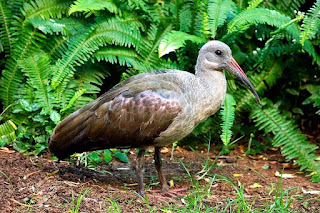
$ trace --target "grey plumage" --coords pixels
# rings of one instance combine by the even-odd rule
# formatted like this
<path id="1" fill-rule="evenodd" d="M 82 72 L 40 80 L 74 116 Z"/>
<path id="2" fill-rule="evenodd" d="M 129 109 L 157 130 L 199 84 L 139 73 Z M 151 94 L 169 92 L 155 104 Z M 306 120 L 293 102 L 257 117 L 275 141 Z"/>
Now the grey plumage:
<path id="1" fill-rule="evenodd" d="M 132 77 L 120 83 L 97 99 L 70 115 L 58 124 L 50 137 L 49 148 L 58 158 L 65 158 L 76 152 L 110 148 L 138 148 L 143 151 L 146 146 L 154 146 L 160 148 L 181 139 L 190 133 L 196 126 L 218 110 L 224 101 L 226 90 L 226 80 L 222 70 L 226 69 L 241 79 L 253 93 L 259 102 L 259 98 L 252 85 L 239 66 L 232 57 L 230 48 L 224 43 L 217 41 L 210 41 L 201 48 L 198 56 L 195 75 L 188 72 L 176 70 L 158 70 L 140 74 Z M 156 165 L 165 192 L 168 188 L 163 178 L 160 162 L 160 149 L 157 149 L 155 156 Z M 139 179 L 139 193 L 144 195 L 144 189 Z M 142 178 L 142 172 L 137 170 L 139 178 Z M 139 153 L 140 158 L 144 155 Z"/>

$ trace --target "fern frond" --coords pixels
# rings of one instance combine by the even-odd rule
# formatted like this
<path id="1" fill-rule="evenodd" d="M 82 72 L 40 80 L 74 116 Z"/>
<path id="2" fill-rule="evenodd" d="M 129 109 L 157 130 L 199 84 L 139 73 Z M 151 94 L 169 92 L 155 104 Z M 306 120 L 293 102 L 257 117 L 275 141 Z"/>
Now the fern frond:
<path id="1" fill-rule="evenodd" d="M 280 61 L 273 61 L 273 63 L 268 69 L 268 71 L 263 71 L 259 73 L 252 74 L 248 74 L 248 77 L 254 86 L 257 92 L 261 95 L 268 89 L 275 85 L 277 79 L 280 78 L 284 67 L 283 63 Z M 256 100 L 255 99 L 251 92 L 246 88 L 242 89 L 237 89 L 233 94 L 237 102 L 236 111 L 239 111 L 248 110 L 252 108 L 257 106 Z"/>
<path id="2" fill-rule="evenodd" d="M 105 69 L 102 71 L 89 62 L 85 64 L 87 65 L 81 67 L 77 72 L 74 79 L 68 83 L 67 88 L 63 94 L 62 99 L 62 106 L 65 107 L 70 101 L 74 95 L 76 91 L 82 91 L 86 90 L 86 95 L 98 94 L 100 91 L 99 85 L 100 87 L 103 83 L 102 79 L 106 78 L 105 77 L 111 75 Z M 77 100 L 76 98 L 75 102 L 72 107 L 73 110 L 76 110 L 88 103 L 94 99 L 94 97 L 90 96 L 90 97 L 82 95 Z"/>
<path id="3" fill-rule="evenodd" d="M 2 42 L 7 53 L 7 54 L 11 54 L 12 50 L 12 37 L 13 35 L 11 27 L 13 16 L 11 12 L 7 7 L 4 1 L 0 1 L 0 38 Z"/>
<path id="4" fill-rule="evenodd" d="M 159 57 L 161 57 L 185 45 L 185 41 L 189 40 L 193 42 L 198 43 L 204 42 L 204 39 L 201 38 L 197 36 L 191 35 L 187 33 L 179 31 L 174 31 L 174 30 L 167 34 L 161 39 L 158 50 Z"/>
<path id="5" fill-rule="evenodd" d="M 232 128 L 235 116 L 235 108 L 236 102 L 232 95 L 227 93 L 226 94 L 224 102 L 225 103 L 221 106 L 221 110 L 220 112 L 222 123 L 219 125 L 221 125 L 222 133 L 220 136 L 221 139 L 223 143 L 227 148 L 229 144 L 231 139 L 232 133 L 231 127 Z"/>
<path id="6" fill-rule="evenodd" d="M 9 120 L 4 123 L 0 125 L 0 147 L 5 145 L 8 144 L 16 139 L 15 131 L 17 130 L 17 126 L 10 120 Z"/>
<path id="7" fill-rule="evenodd" d="M 54 99 L 53 95 L 49 93 L 49 76 L 51 75 L 52 69 L 50 63 L 50 59 L 49 55 L 48 55 L 43 52 L 39 52 L 41 53 L 34 54 L 29 57 L 24 59 L 20 61 L 20 65 L 24 74 L 28 77 L 28 84 L 34 88 L 35 90 L 36 103 L 43 108 L 45 112 L 50 113 L 54 103 Z"/>
<path id="8" fill-rule="evenodd" d="M 39 50 L 37 48 L 42 44 L 43 40 L 43 35 L 33 30 L 29 26 L 25 26 L 23 31 L 19 38 L 14 44 L 13 48 L 12 57 L 8 58 L 5 66 L 5 70 L 3 70 L 2 75 L 3 75 L 1 79 L 2 82 L 0 86 L 0 98 L 3 102 L 3 105 L 6 106 L 13 102 L 16 92 L 17 94 L 18 87 L 23 78 L 23 76 L 20 70 L 17 62 L 25 57 L 29 53 L 34 50 L 35 51 Z"/>
<path id="9" fill-rule="evenodd" d="M 59 34 L 66 35 L 68 32 L 66 25 L 60 23 L 53 19 L 48 20 L 44 20 L 39 18 L 35 18 L 33 19 L 29 19 L 29 21 L 33 26 L 35 28 L 39 30 L 45 34 Z"/>
<path id="10" fill-rule="evenodd" d="M 235 5 L 233 1 L 231 0 L 209 0 L 208 3 L 208 9 L 209 27 L 211 31 L 212 35 L 211 37 L 214 38 L 216 37 L 218 27 L 222 26 L 225 22 L 227 18 L 228 13 L 232 12 Z"/>
<path id="11" fill-rule="evenodd" d="M 294 38 L 298 40 L 300 35 L 300 31 L 297 26 L 297 24 L 292 24 L 291 19 L 291 18 L 282 14 L 277 11 L 263 8 L 254 8 L 256 9 L 246 10 L 242 12 L 231 21 L 228 25 L 228 32 L 230 33 L 234 32 L 238 30 L 242 31 L 241 30 L 248 25 L 257 24 L 265 24 L 279 28 L 285 28 L 285 31 Z"/>
<path id="12" fill-rule="evenodd" d="M 315 162 L 318 157 L 315 152 L 318 148 L 317 146 L 308 142 L 306 136 L 302 135 L 301 131 L 297 127 L 297 125 L 294 125 L 292 120 L 288 120 L 286 116 L 280 113 L 279 109 L 271 108 L 265 108 L 255 107 L 251 112 L 250 117 L 254 119 L 257 127 L 267 133 L 271 131 L 274 135 L 273 141 L 273 145 L 277 147 L 282 147 L 281 153 L 285 156 L 287 160 L 297 159 L 294 164 L 297 164 L 301 166 L 300 170 L 306 170 L 312 172 L 313 175 L 312 178 L 313 181 L 320 181 L 320 167 L 319 162 Z M 264 99 L 263 101 L 264 105 L 270 101 Z"/>
<path id="13" fill-rule="evenodd" d="M 179 11 L 179 20 L 180 30 L 184 32 L 189 32 L 192 22 L 192 18 L 191 20 L 192 14 L 191 9 L 192 3 L 190 2 L 185 2 L 181 7 Z"/>
<path id="14" fill-rule="evenodd" d="M 305 40 L 303 47 L 303 49 L 309 53 L 309 55 L 311 55 L 313 59 L 313 61 L 315 61 L 318 65 L 319 67 L 320 65 L 320 57 L 318 53 L 315 49 L 313 44 L 312 44 L 310 40 Z"/>
<path id="15" fill-rule="evenodd" d="M 119 63 L 121 66 L 125 66 L 137 68 L 141 67 L 140 63 L 138 60 L 138 56 L 135 50 L 129 48 L 121 47 L 104 47 L 94 53 L 94 55 L 98 61 L 104 60 L 113 64 Z"/>
<path id="16" fill-rule="evenodd" d="M 71 6 L 69 11 L 69 15 L 75 12 L 84 12 L 86 13 L 92 11 L 98 10 L 102 10 L 107 9 L 109 12 L 118 14 L 117 13 L 119 12 L 119 8 L 116 6 L 112 0 L 78 0 L 72 5 Z"/>
<path id="17" fill-rule="evenodd" d="M 60 110 L 60 112 L 62 112 L 70 108 L 75 104 L 76 100 L 80 98 L 86 91 L 86 89 L 82 89 L 80 90 L 75 92 L 74 96 L 71 98 L 67 106 Z"/>
<path id="18" fill-rule="evenodd" d="M 291 17 L 295 15 L 295 11 L 299 11 L 299 8 L 304 4 L 306 0 L 274 0 L 272 1 L 268 1 L 268 3 L 266 3 L 270 6 L 268 7 L 272 7 L 278 11 L 280 11 L 284 14 L 288 15 Z"/>
<path id="19" fill-rule="evenodd" d="M 302 46 L 297 43 L 293 43 L 283 44 L 283 42 L 277 41 L 276 41 L 273 43 L 269 45 L 267 43 L 264 48 L 260 50 L 257 50 L 257 56 L 260 58 L 256 59 L 256 65 L 263 63 L 264 60 L 265 62 L 268 58 L 269 59 L 282 56 L 284 54 L 291 54 L 300 50 Z"/>
<path id="20" fill-rule="evenodd" d="M 309 10 L 307 11 L 306 16 L 304 19 L 301 27 L 302 27 L 301 39 L 301 43 L 303 46 L 306 40 L 310 40 L 314 38 L 317 32 L 319 32 L 320 26 L 320 0 L 317 0 Z"/>
<path id="21" fill-rule="evenodd" d="M 28 19 L 35 18 L 47 19 L 47 20 L 51 18 L 61 18 L 63 14 L 64 15 L 68 13 L 68 10 L 70 6 L 74 1 L 75 0 L 34 0 L 24 4 L 23 11 L 25 21 L 28 21 Z"/>
<path id="22" fill-rule="evenodd" d="M 21 10 L 22 7 L 25 2 L 24 0 L 17 0 L 13 1 L 6 1 L 7 8 L 11 11 L 12 15 L 16 17 L 20 17 L 22 15 Z"/>
<path id="23" fill-rule="evenodd" d="M 52 84 L 53 88 L 55 88 L 70 74 L 72 75 L 75 70 L 74 66 L 82 64 L 90 58 L 91 56 L 98 48 L 107 44 L 116 44 L 122 46 L 137 46 L 140 40 L 140 34 L 138 29 L 134 29 L 127 20 L 115 19 L 110 19 L 110 20 L 97 24 L 94 26 L 92 31 L 88 34 L 81 34 L 74 38 L 68 52 L 64 56 L 62 59 L 57 62 L 54 77 L 53 75 Z"/>
<path id="24" fill-rule="evenodd" d="M 141 55 L 140 60 L 143 65 L 145 69 L 140 71 L 147 71 L 153 69 L 163 68 L 162 64 L 161 66 L 162 61 L 159 57 L 158 54 L 158 48 L 160 43 L 164 36 L 172 31 L 173 25 L 169 24 L 165 26 L 158 26 L 154 24 L 152 25 L 151 25 L 147 33 L 148 37 L 143 39 L 137 50 L 140 55 Z"/>
<path id="25" fill-rule="evenodd" d="M 259 4 L 263 2 L 265 0 L 252 0 L 247 4 L 249 4 L 247 8 L 246 9 L 246 10 L 250 10 L 255 8 L 259 6 Z"/>

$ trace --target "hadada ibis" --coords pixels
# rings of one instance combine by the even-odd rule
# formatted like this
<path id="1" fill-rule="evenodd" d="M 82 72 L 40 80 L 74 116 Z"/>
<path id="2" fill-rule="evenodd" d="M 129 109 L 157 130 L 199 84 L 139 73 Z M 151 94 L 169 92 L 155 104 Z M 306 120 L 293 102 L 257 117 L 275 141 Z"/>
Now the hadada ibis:
<path id="1" fill-rule="evenodd" d="M 155 147 L 154 157 L 155 165 L 163 192 L 168 192 L 169 188 L 162 171 L 161 158 L 161 148 L 181 139 L 188 135 L 197 125 L 215 113 L 223 103 L 226 92 L 226 80 L 223 70 L 225 69 L 240 79 L 251 91 L 260 104 L 260 99 L 249 79 L 232 56 L 231 49 L 225 43 L 214 40 L 207 43 L 200 49 L 195 69 L 195 75 L 189 72 L 177 70 L 157 70 L 139 74 L 131 77 L 115 86 L 95 100 L 69 115 L 56 126 L 49 140 L 49 150 L 60 159 L 64 159 L 74 153 L 112 148 L 124 149 L 133 148 L 139 148 L 136 167 L 139 195 L 145 195 L 142 167 L 146 147 L 151 146 Z"/>

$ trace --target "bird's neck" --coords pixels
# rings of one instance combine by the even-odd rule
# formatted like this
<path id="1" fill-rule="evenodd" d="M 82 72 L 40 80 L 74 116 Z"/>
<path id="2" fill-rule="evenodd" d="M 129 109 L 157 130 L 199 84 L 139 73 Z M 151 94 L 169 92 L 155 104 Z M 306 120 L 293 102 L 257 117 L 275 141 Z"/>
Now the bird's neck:
<path id="1" fill-rule="evenodd" d="M 211 85 L 217 85 L 218 87 L 225 86 L 225 76 L 223 72 L 223 71 L 218 70 L 204 69 L 197 69 L 197 66 L 196 69 L 195 74 L 196 78 L 200 80 L 200 82 L 205 84 L 207 83 Z"/>
<path id="2" fill-rule="evenodd" d="M 197 110 L 199 114 L 196 120 L 196 124 L 201 122 L 209 116 L 215 113 L 219 109 L 223 102 L 225 97 L 226 89 L 226 79 L 224 74 L 222 71 L 204 70 L 198 70 L 196 73 L 196 77 L 200 85 L 201 89 L 199 90 L 196 105 Z"/>

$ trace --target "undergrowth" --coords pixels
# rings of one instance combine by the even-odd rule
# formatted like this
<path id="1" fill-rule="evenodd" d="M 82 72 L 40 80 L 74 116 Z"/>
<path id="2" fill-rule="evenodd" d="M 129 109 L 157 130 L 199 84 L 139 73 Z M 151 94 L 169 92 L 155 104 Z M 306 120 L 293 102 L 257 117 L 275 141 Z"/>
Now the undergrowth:
<path id="1" fill-rule="evenodd" d="M 241 134 L 274 135 L 273 146 L 281 146 L 283 155 L 289 160 L 293 160 L 316 181 L 320 181 L 320 167 L 316 152 L 318 146 L 312 144 L 304 137 L 298 124 L 302 125 L 303 116 L 308 116 L 310 128 L 316 124 L 319 108 L 319 80 L 318 76 L 320 61 L 318 49 L 320 35 L 319 0 L 305 6 L 303 0 L 288 0 L 285 5 L 279 0 L 253 0 L 249 1 L 215 0 L 146 1 L 142 0 L 119 1 L 47 0 L 16 1 L 0 0 L 0 48 L 1 60 L 0 97 L 2 109 L 0 116 L 0 146 L 8 146 L 26 154 L 40 155 L 47 151 L 47 141 L 55 125 L 68 115 L 96 98 L 101 92 L 106 76 L 120 76 L 124 79 L 134 74 L 156 69 L 179 69 L 193 71 L 196 57 L 199 49 L 206 41 L 217 39 L 225 42 L 232 48 L 234 57 L 244 69 L 259 94 L 264 100 L 261 108 L 256 104 L 253 96 L 228 74 L 228 93 L 232 95 L 236 103 L 235 106 L 225 105 L 220 117 L 210 118 L 194 132 L 200 139 L 210 132 L 213 138 L 219 138 L 216 133 L 222 133 L 221 138 L 226 145 L 229 140 Z M 108 153 L 101 151 L 87 157 L 97 164 L 102 160 L 107 161 L 119 152 Z M 233 124 L 237 124 L 253 122 L 251 132 L 243 131 L 244 125 L 236 131 Z M 234 110 L 235 118 L 229 117 L 229 109 Z M 222 129 L 213 126 L 222 120 Z M 253 120 L 248 119 L 248 113 Z"/>

